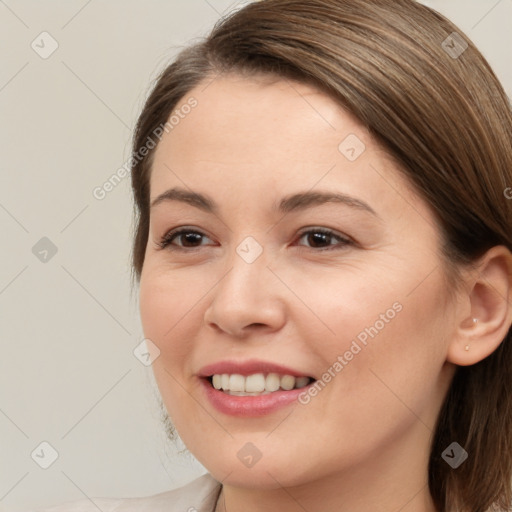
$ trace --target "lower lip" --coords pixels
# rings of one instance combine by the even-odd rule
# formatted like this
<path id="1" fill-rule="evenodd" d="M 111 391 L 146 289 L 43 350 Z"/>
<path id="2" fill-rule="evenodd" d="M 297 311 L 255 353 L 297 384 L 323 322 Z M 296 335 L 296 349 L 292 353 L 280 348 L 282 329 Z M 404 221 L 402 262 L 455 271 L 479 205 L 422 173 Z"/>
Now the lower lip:
<path id="1" fill-rule="evenodd" d="M 313 385 L 315 381 L 304 387 L 287 391 L 278 391 L 263 395 L 255 396 L 242 396 L 230 395 L 214 388 L 208 379 L 200 378 L 202 385 L 207 397 L 215 408 L 222 413 L 234 416 L 245 417 L 257 417 L 269 414 L 296 401 L 301 393 L 306 392 Z"/>

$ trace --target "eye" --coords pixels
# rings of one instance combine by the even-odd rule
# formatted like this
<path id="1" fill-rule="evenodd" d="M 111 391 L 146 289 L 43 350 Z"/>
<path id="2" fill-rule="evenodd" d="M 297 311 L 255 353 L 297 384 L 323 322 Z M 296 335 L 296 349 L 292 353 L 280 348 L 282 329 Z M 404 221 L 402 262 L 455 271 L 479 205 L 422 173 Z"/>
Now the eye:
<path id="1" fill-rule="evenodd" d="M 323 228 L 314 228 L 301 232 L 299 240 L 305 239 L 310 244 L 310 248 L 322 250 L 330 250 L 342 247 L 348 245 L 353 245 L 353 241 L 346 237 L 340 235 L 329 229 Z M 332 240 L 336 240 L 339 242 L 332 245 Z"/>
<path id="2" fill-rule="evenodd" d="M 174 230 L 167 233 L 163 236 L 158 244 L 158 246 L 162 249 L 172 245 L 172 249 L 193 249 L 201 246 L 201 239 L 207 236 L 200 232 L 186 228 L 179 228 L 181 229 Z M 181 244 L 172 243 L 176 240 L 180 240 Z"/>
<path id="3" fill-rule="evenodd" d="M 353 245 L 353 241 L 329 229 L 323 228 L 315 228 L 300 232 L 299 241 L 305 238 L 311 249 L 318 249 L 319 251 L 330 250 L 343 247 L 349 245 Z M 166 233 L 157 244 L 159 248 L 163 249 L 168 248 L 174 250 L 185 250 L 198 248 L 205 244 L 201 243 L 207 236 L 201 232 L 187 228 L 180 228 Z M 179 244 L 173 243 L 177 240 L 181 241 Z M 336 240 L 338 243 L 331 243 Z"/>

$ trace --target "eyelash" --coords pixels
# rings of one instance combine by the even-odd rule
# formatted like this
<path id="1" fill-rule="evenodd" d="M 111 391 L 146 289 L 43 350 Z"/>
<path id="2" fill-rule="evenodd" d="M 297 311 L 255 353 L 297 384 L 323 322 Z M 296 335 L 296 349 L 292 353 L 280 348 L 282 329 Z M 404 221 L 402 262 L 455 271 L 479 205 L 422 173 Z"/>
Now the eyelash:
<path id="1" fill-rule="evenodd" d="M 193 247 L 184 247 L 177 245 L 173 245 L 172 241 L 182 235 L 191 233 L 205 237 L 206 235 L 199 231 L 187 228 L 179 228 L 165 234 L 157 245 L 161 249 L 166 249 L 174 251 L 178 251 L 191 252 L 201 248 L 201 246 Z M 316 252 L 321 252 L 335 250 L 340 250 L 349 245 L 356 245 L 351 239 L 339 235 L 335 232 L 326 228 L 314 228 L 302 231 L 299 235 L 299 240 L 303 238 L 306 235 L 313 233 L 319 233 L 330 236 L 339 240 L 340 243 L 327 248 L 323 248 L 305 247 L 315 251 Z"/>

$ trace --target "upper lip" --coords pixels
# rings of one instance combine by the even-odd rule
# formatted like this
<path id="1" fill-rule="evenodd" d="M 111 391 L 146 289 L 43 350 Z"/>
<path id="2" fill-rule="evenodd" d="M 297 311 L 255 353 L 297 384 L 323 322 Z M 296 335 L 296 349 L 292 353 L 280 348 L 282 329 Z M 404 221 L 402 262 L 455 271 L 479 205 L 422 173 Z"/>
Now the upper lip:
<path id="1" fill-rule="evenodd" d="M 310 375 L 302 372 L 282 365 L 267 361 L 253 359 L 242 361 L 222 361 L 204 366 L 198 372 L 198 377 L 210 377 L 216 374 L 237 374 L 246 376 L 257 373 L 275 373 L 283 375 L 290 375 L 296 377 L 309 377 L 314 378 Z"/>

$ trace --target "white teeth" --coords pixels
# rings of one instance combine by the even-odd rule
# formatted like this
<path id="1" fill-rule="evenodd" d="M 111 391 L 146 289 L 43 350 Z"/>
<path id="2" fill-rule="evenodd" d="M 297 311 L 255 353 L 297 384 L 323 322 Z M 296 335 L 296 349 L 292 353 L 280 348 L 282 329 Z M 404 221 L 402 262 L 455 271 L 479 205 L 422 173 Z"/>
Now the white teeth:
<path id="1" fill-rule="evenodd" d="M 267 394 L 271 394 L 270 393 L 269 391 L 259 392 L 244 392 L 232 391 L 228 390 L 223 392 L 230 395 L 241 396 L 258 396 Z"/>
<path id="2" fill-rule="evenodd" d="M 245 385 L 245 380 L 243 376 L 236 374 L 234 374 L 229 376 L 229 390 L 234 391 L 242 392 L 246 390 L 244 389 Z"/>
<path id="3" fill-rule="evenodd" d="M 281 384 L 280 382 L 281 387 L 285 390 L 290 390 L 294 388 L 295 384 L 295 377 L 288 375 L 286 375 L 281 378 Z"/>
<path id="4" fill-rule="evenodd" d="M 247 376 L 244 380 L 245 380 L 245 387 L 242 391 L 251 392 L 261 392 L 265 391 L 265 376 L 260 373 L 259 374 L 255 374 Z"/>
<path id="5" fill-rule="evenodd" d="M 278 390 L 280 386 L 280 378 L 278 374 L 275 373 L 271 373 L 267 375 L 265 382 L 265 389 L 272 392 Z"/>
<path id="6" fill-rule="evenodd" d="M 214 388 L 217 389 L 221 389 L 222 385 L 222 375 L 215 374 L 214 376 L 213 374 L 212 383 Z"/>
<path id="7" fill-rule="evenodd" d="M 285 375 L 281 376 L 276 373 L 270 373 L 266 375 L 262 373 L 256 373 L 246 377 L 239 374 L 215 374 L 212 378 L 212 384 L 215 389 L 222 390 L 230 394 L 239 396 L 265 394 L 279 390 L 291 390 L 295 388 L 301 388 L 309 384 L 311 379 L 307 377 L 296 377 L 289 375 Z"/>

